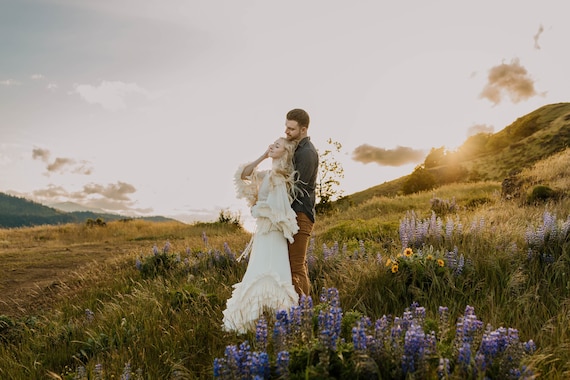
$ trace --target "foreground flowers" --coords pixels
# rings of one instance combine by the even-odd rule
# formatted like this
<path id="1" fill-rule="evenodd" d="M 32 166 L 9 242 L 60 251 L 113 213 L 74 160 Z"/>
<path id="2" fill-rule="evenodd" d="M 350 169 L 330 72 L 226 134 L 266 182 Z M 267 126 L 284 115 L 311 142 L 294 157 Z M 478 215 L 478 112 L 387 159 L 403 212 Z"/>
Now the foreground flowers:
<path id="1" fill-rule="evenodd" d="M 479 320 L 473 307 L 466 306 L 464 314 L 458 318 L 454 329 L 450 326 L 449 311 L 446 307 L 440 307 L 437 313 L 437 321 L 430 320 L 425 309 L 414 302 L 401 317 L 384 316 L 373 323 L 370 318 L 352 313 L 344 314 L 340 306 L 338 291 L 334 288 L 322 290 L 319 305 L 313 307 L 311 297 L 303 297 L 299 305 L 288 311 L 278 311 L 269 323 L 264 317 L 259 321 L 257 331 L 251 345 L 246 339 L 241 345 L 228 345 L 223 357 L 214 359 L 214 378 L 225 379 L 314 378 L 319 377 L 346 378 L 355 377 L 405 379 L 410 378 L 450 378 L 475 379 L 484 378 L 529 379 L 534 377 L 533 372 L 522 364 L 537 348 L 532 340 L 521 343 L 517 329 L 501 327 L 495 329 Z M 273 342 L 269 341 L 267 332 L 272 330 Z M 345 328 L 347 323 L 353 323 L 352 328 Z"/>

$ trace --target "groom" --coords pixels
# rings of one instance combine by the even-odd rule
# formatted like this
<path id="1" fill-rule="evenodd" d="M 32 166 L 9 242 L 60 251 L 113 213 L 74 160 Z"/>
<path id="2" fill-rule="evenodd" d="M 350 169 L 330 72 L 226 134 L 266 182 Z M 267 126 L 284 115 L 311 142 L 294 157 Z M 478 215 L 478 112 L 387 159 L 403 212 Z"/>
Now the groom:
<path id="1" fill-rule="evenodd" d="M 297 185 L 301 191 L 291 206 L 296 213 L 299 230 L 293 237 L 295 242 L 288 244 L 293 284 L 298 294 L 310 296 L 310 284 L 306 254 L 315 219 L 315 192 L 319 160 L 318 154 L 307 133 L 310 121 L 308 113 L 301 109 L 293 109 L 286 114 L 285 132 L 287 139 L 298 143 L 293 160 L 295 169 L 298 173 L 298 180 Z"/>

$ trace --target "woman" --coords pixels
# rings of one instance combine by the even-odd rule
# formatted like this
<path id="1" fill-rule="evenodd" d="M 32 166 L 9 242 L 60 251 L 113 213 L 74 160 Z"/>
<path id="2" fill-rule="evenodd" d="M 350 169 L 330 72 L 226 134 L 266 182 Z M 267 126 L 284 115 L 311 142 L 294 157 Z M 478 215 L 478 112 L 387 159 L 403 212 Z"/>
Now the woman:
<path id="1" fill-rule="evenodd" d="M 295 191 L 294 173 L 292 159 L 296 144 L 284 138 L 279 138 L 269 146 L 268 150 L 256 160 L 249 164 L 239 166 L 234 179 L 238 197 L 246 199 L 251 207 L 251 214 L 256 220 L 256 228 L 250 243 L 240 258 L 251 251 L 247 269 L 241 282 L 233 285 L 234 290 L 223 313 L 223 328 L 227 331 L 235 331 L 239 333 L 254 330 L 256 322 L 265 310 L 287 310 L 298 302 L 298 295 L 292 283 L 288 253 L 287 241 L 293 242 L 293 236 L 298 230 L 296 219 L 296 213 L 292 210 L 291 205 Z M 256 170 L 257 166 L 267 158 L 272 158 L 272 169 L 263 171 Z"/>

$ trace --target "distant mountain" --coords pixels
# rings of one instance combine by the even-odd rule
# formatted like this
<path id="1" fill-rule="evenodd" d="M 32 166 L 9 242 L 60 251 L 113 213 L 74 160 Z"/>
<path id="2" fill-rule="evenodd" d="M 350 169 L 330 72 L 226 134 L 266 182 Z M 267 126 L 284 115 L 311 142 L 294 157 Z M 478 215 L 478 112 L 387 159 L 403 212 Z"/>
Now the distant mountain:
<path id="1" fill-rule="evenodd" d="M 96 212 L 87 208 L 82 209 L 79 205 L 69 202 L 57 205 L 59 207 L 66 208 L 70 210 L 74 209 L 77 211 L 66 212 L 54 207 L 50 207 L 19 197 L 13 196 L 0 192 L 0 228 L 10 228 L 27 227 L 39 225 L 53 225 L 69 223 L 83 223 L 90 219 L 94 220 L 101 219 L 104 221 L 110 221 L 126 219 L 139 219 L 157 222 L 174 221 L 173 219 L 160 216 L 142 217 L 133 218 L 120 215 L 101 212 Z"/>
<path id="2" fill-rule="evenodd" d="M 105 211 L 101 209 L 87 207 L 73 202 L 61 202 L 57 203 L 46 204 L 47 206 L 65 212 L 88 212 L 101 213 L 105 213 Z"/>
<path id="3" fill-rule="evenodd" d="M 77 221 L 74 216 L 54 209 L 29 200 L 22 198 L 0 193 L 0 227 L 5 228 L 23 227 L 47 224 L 58 224 L 71 223 Z"/>

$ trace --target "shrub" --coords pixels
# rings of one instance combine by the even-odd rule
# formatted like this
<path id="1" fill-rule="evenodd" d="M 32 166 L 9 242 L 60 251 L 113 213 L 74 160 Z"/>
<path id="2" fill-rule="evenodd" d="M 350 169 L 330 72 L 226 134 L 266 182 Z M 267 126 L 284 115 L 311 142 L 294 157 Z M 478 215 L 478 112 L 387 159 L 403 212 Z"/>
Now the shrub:
<path id="1" fill-rule="evenodd" d="M 530 193 L 527 198 L 527 204 L 533 204 L 541 202 L 544 202 L 557 197 L 557 192 L 549 187 L 544 185 L 539 185 L 534 187 Z"/>

